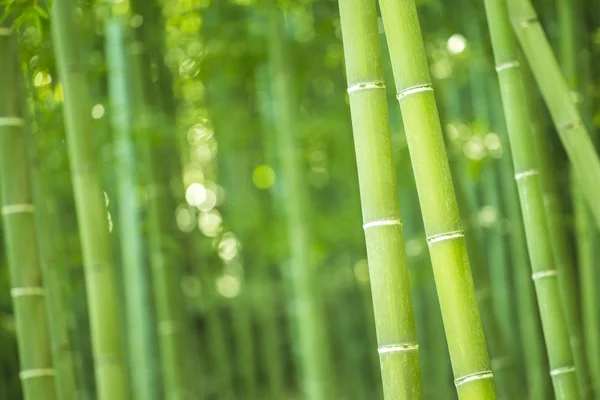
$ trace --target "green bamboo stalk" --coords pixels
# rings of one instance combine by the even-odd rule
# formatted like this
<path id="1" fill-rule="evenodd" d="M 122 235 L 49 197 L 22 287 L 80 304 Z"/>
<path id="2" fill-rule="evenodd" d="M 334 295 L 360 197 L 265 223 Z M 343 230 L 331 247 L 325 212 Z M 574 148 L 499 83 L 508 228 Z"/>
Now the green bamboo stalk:
<path id="1" fill-rule="evenodd" d="M 123 281 L 125 288 L 125 305 L 127 346 L 133 398 L 148 400 L 157 398 L 158 393 L 156 385 L 157 371 L 155 360 L 152 307 L 148 290 L 149 283 L 149 274 L 143 258 L 143 235 L 139 212 L 137 187 L 136 156 L 132 137 L 133 123 L 133 107 L 130 79 L 125 27 L 121 17 L 111 17 L 106 21 L 105 30 L 111 122 L 114 138 L 118 178 L 119 203 L 118 226 L 120 230 Z"/>
<path id="2" fill-rule="evenodd" d="M 565 312 L 561 303 L 557 269 L 554 262 L 548 226 L 544 212 L 542 191 L 539 176 L 538 163 L 532 150 L 536 147 L 529 123 L 529 115 L 518 61 L 516 42 L 513 38 L 508 17 L 508 11 L 504 0 L 485 0 L 486 10 L 505 112 L 515 171 L 515 178 L 518 187 L 532 269 L 532 276 L 536 289 L 549 360 L 556 399 L 577 399 L 580 395 L 569 337 Z"/>
<path id="3" fill-rule="evenodd" d="M 600 196 L 600 184 L 600 161 L 594 147 L 587 130 L 581 119 L 579 111 L 570 94 L 570 90 L 550 46 L 547 38 L 539 22 L 535 11 L 529 0 L 508 0 L 510 19 L 515 31 L 555 125 L 559 136 L 581 185 L 585 197 L 599 227 L 600 227 L 600 204 L 597 200 Z"/>
<path id="4" fill-rule="evenodd" d="M 311 256 L 311 237 L 308 225 L 308 194 L 302 178 L 300 157 L 297 144 L 298 132 L 293 100 L 290 69 L 285 46 L 282 14 L 275 2 L 271 1 L 269 9 L 269 51 L 273 78 L 272 95 L 274 108 L 281 181 L 286 199 L 284 205 L 290 255 L 290 283 L 293 293 L 300 366 L 301 385 L 306 397 L 312 400 L 326 400 L 335 398 L 332 375 L 331 363 L 327 341 L 326 321 L 324 317 L 323 305 L 320 300 L 317 288 L 317 271 Z"/>
<path id="5" fill-rule="evenodd" d="M 524 385 L 526 381 L 530 399 L 546 399 L 552 395 L 552 386 L 550 377 L 548 373 L 548 362 L 544 344 L 543 335 L 535 291 L 534 284 L 531 278 L 531 269 L 518 193 L 514 178 L 513 162 L 506 133 L 500 136 L 505 138 L 502 143 L 503 153 L 501 163 L 508 162 L 508 165 L 503 165 L 500 173 L 502 191 L 505 197 L 506 211 L 509 223 L 509 229 L 507 233 L 513 268 L 513 292 L 517 300 L 517 308 L 515 313 L 518 317 L 519 325 L 519 343 L 518 354 L 513 354 L 515 365 L 516 373 L 523 374 L 526 379 L 520 382 Z M 504 119 L 504 114 L 501 107 L 499 111 L 500 118 Z M 518 365 L 523 364 L 521 371 Z"/>
<path id="6" fill-rule="evenodd" d="M 167 400 L 175 400 L 184 398 L 187 391 L 185 367 L 186 363 L 184 321 L 182 313 L 182 301 L 179 286 L 179 273 L 168 249 L 168 235 L 171 227 L 165 214 L 167 185 L 163 178 L 164 167 L 154 160 L 158 160 L 152 146 L 156 146 L 154 134 L 157 128 L 157 118 L 151 105 L 152 91 L 148 86 L 150 81 L 146 75 L 144 64 L 144 42 L 136 41 L 131 46 L 131 57 L 134 98 L 136 116 L 133 127 L 136 137 L 140 137 L 140 158 L 144 168 L 141 178 L 148 192 L 148 200 L 146 208 L 149 261 L 151 269 L 152 293 L 155 310 L 156 326 L 163 391 Z"/>
<path id="7" fill-rule="evenodd" d="M 57 208 L 58 195 L 52 192 L 50 173 L 40 162 L 43 155 L 40 143 L 45 143 L 42 138 L 47 136 L 38 131 L 28 136 L 33 149 L 30 153 L 31 159 L 32 181 L 35 210 L 37 237 L 45 240 L 38 240 L 38 244 L 48 310 L 48 314 L 53 317 L 48 319 L 49 326 L 57 394 L 60 399 L 71 400 L 79 399 L 75 365 L 76 350 L 70 336 L 69 322 L 70 314 L 67 299 L 69 289 L 67 284 L 68 278 L 65 255 L 62 249 L 62 238 L 65 232 L 60 223 L 60 218 Z M 35 121 L 41 127 L 41 118 L 38 110 L 39 102 L 36 89 L 29 87 L 32 98 L 30 113 L 35 116 Z M 33 83 L 33 77 L 29 69 L 28 83 Z M 52 173 L 54 180 L 56 175 Z"/>
<path id="8" fill-rule="evenodd" d="M 51 342 L 46 313 L 53 308 L 47 308 L 37 245 L 34 210 L 30 184 L 30 175 L 25 132 L 19 96 L 19 64 L 17 60 L 17 51 L 10 28 L 0 25 L 0 58 L 2 62 L 0 66 L 0 116 L 0 186 L 5 246 L 10 272 L 11 294 L 15 316 L 20 370 L 19 374 L 25 400 L 35 400 L 43 398 L 56 399 L 57 395 L 51 353 Z"/>
<path id="9" fill-rule="evenodd" d="M 383 80 L 378 34 L 376 4 L 368 0 L 340 0 L 341 24 L 344 44 L 348 89 L 352 118 L 364 224 L 376 327 L 384 394 L 385 399 L 423 399 L 423 390 L 418 353 L 418 347 L 401 222 L 394 162 L 393 158 L 385 86 Z M 377 180 L 371 175 L 377 170 Z"/>
<path id="10" fill-rule="evenodd" d="M 578 22 L 576 15 L 581 6 L 580 1 L 571 1 L 559 0 L 556 2 L 559 32 L 559 59 L 561 67 L 575 100 L 589 102 L 590 98 L 585 98 L 585 89 L 581 89 L 580 78 L 581 71 L 585 68 L 579 66 L 579 61 L 584 61 L 580 55 L 581 51 L 578 46 L 579 32 L 578 26 L 585 25 Z M 590 380 L 590 368 L 593 364 L 594 355 L 600 355 L 597 351 L 586 358 L 583 345 L 582 325 L 578 297 L 576 278 L 577 272 L 574 267 L 573 263 L 559 264 L 561 288 L 570 329 L 571 341 L 577 369 L 581 392 L 584 398 L 594 398 L 592 382 Z M 579 271 L 593 271 L 595 267 L 593 242 L 596 230 L 593 224 L 581 221 L 593 217 L 587 204 L 581 193 L 581 189 L 573 169 L 571 169 L 571 189 L 574 218 L 576 222 L 575 234 L 578 257 Z M 580 102 L 579 107 L 585 123 L 593 137 L 594 133 L 593 123 L 590 123 L 589 107 L 582 107 Z M 594 347 L 598 350 L 598 344 L 590 343 L 593 347 L 587 350 L 587 355 Z M 596 290 L 585 294 L 595 296 Z M 585 282 L 582 288 L 587 288 Z M 593 301 L 595 307 L 598 301 Z"/>
<path id="11" fill-rule="evenodd" d="M 66 134 L 80 235 L 84 261 L 84 269 L 88 300 L 97 391 L 99 400 L 121 400 L 130 399 L 123 350 L 121 320 L 119 314 L 116 283 L 111 254 L 109 232 L 104 196 L 96 164 L 96 155 L 90 136 L 92 118 L 89 94 L 87 90 L 87 79 L 80 53 L 81 49 L 78 40 L 80 32 L 75 19 L 76 2 L 72 0 L 58 0 L 53 3 L 52 10 L 53 44 L 55 49 L 60 80 L 63 86 L 64 100 L 63 112 L 66 124 Z"/>
<path id="12" fill-rule="evenodd" d="M 460 399 L 496 399 L 492 373 L 468 259 L 460 217 L 453 187 L 438 114 L 434 96 L 415 4 L 413 0 L 380 0 L 383 21 L 387 36 L 402 115 L 419 197 L 445 328 L 457 391 Z"/>

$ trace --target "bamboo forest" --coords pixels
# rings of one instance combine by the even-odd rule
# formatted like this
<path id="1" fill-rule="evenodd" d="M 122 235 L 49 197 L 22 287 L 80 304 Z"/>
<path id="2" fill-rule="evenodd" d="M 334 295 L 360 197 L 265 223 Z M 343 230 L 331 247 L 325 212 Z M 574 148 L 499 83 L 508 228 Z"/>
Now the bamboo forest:
<path id="1" fill-rule="evenodd" d="M 593 0 L 0 0 L 0 400 L 600 400 L 600 2 Z"/>

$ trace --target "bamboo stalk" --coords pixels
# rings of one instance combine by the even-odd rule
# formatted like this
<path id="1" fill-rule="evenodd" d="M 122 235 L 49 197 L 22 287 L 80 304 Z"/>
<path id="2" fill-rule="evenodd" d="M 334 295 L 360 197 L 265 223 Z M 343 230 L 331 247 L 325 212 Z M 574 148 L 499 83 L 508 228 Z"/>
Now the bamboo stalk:
<path id="1" fill-rule="evenodd" d="M 272 94 L 275 118 L 276 143 L 278 147 L 281 180 L 286 199 L 283 205 L 287 227 L 290 254 L 289 277 L 293 295 L 293 306 L 295 310 L 297 336 L 302 390 L 307 398 L 314 400 L 326 400 L 335 398 L 324 311 L 317 289 L 317 271 L 311 256 L 311 236 L 308 224 L 308 194 L 302 178 L 300 157 L 298 149 L 298 132 L 292 93 L 290 67 L 285 46 L 282 13 L 274 1 L 269 1 L 269 53 L 273 83 Z"/>
<path id="2" fill-rule="evenodd" d="M 130 373 L 132 384 L 132 394 L 135 399 L 155 399 L 158 393 L 156 384 L 157 374 L 154 337 L 153 333 L 152 310 L 148 288 L 150 284 L 148 270 L 143 257 L 143 235 L 138 203 L 136 157 L 132 135 L 133 127 L 132 93 L 131 88 L 125 28 L 121 17 L 110 17 L 106 23 L 105 30 L 111 120 L 113 133 L 118 174 L 119 209 L 117 225 L 120 229 L 122 269 L 125 298 L 126 334 Z"/>
<path id="3" fill-rule="evenodd" d="M 358 168 L 365 235 L 368 258 L 384 394 L 385 399 L 423 399 L 423 392 L 418 353 L 418 346 L 410 290 L 410 285 L 397 193 L 397 187 L 389 127 L 386 93 L 383 77 L 378 36 L 376 4 L 368 0 L 341 0 L 340 11 L 345 53 L 347 78 Z M 377 171 L 377 179 L 373 179 L 373 171 Z"/>
<path id="4" fill-rule="evenodd" d="M 15 316 L 17 341 L 19 353 L 19 374 L 25 400 L 56 399 L 55 372 L 52 362 L 50 334 L 47 319 L 47 311 L 51 311 L 53 307 L 47 307 L 36 237 L 34 208 L 31 191 L 27 148 L 25 137 L 25 125 L 18 95 L 19 91 L 19 72 L 16 48 L 10 28 L 0 26 L 0 88 L 0 168 L 0 186 L 4 232 L 4 240 L 10 274 L 10 290 Z"/>
<path id="5" fill-rule="evenodd" d="M 76 348 L 70 336 L 69 321 L 71 317 L 67 299 L 69 294 L 68 277 L 62 240 L 66 232 L 60 224 L 60 216 L 57 209 L 57 201 L 60 197 L 52 191 L 57 188 L 48 183 L 52 181 L 50 177 L 57 178 L 48 169 L 43 167 L 40 161 L 43 156 L 43 144 L 47 144 L 42 138 L 42 132 L 34 132 L 27 136 L 33 148 L 30 152 L 31 162 L 33 195 L 35 210 L 37 238 L 45 238 L 37 241 L 38 245 L 48 309 L 48 314 L 52 316 L 48 321 L 49 325 L 57 394 L 58 398 L 68 400 L 78 399 L 78 386 L 75 367 Z M 39 100 L 37 91 L 33 88 L 28 87 L 33 100 L 30 110 L 30 114 L 34 115 L 37 126 L 41 126 L 40 114 L 38 110 Z M 33 74 L 29 73 L 28 84 L 34 83 Z"/>
<path id="6" fill-rule="evenodd" d="M 508 10 L 504 0 L 485 0 L 486 9 L 494 53 L 508 129 L 515 170 L 515 178 L 518 187 L 532 269 L 546 342 L 555 394 L 558 399 L 577 399 L 580 395 L 567 326 L 567 321 L 560 297 L 557 268 L 554 261 L 548 226 L 544 212 L 542 191 L 539 176 L 538 163 L 530 149 L 536 148 L 529 124 L 529 115 L 517 55 L 516 42 L 513 38 L 508 17 Z"/>
<path id="7" fill-rule="evenodd" d="M 156 149 L 162 147 L 157 141 L 155 132 L 161 128 L 158 117 L 160 111 L 156 105 L 157 92 L 153 89 L 149 66 L 151 61 L 148 52 L 147 30 L 153 30 L 153 20 L 144 14 L 143 31 L 134 30 L 134 39 L 130 51 L 134 94 L 133 98 L 136 115 L 134 123 L 135 136 L 140 138 L 140 158 L 143 165 L 141 178 L 148 192 L 148 200 L 146 208 L 149 261 L 151 270 L 152 292 L 155 313 L 157 337 L 163 389 L 166 400 L 176 400 L 186 396 L 189 390 L 186 374 L 185 319 L 182 311 L 183 303 L 179 286 L 181 273 L 169 248 L 169 234 L 174 230 L 170 218 L 164 211 L 169 208 L 166 196 L 168 192 L 168 169 L 158 161 L 164 158 Z M 143 11 L 134 0 L 131 5 L 133 13 Z"/>
<path id="8" fill-rule="evenodd" d="M 521 45 L 552 118 L 576 175 L 580 181 L 583 193 L 596 220 L 596 224 L 600 227 L 600 205 L 597 201 L 600 196 L 600 165 L 600 160 L 595 150 L 587 130 L 581 119 L 580 114 L 570 95 L 570 90 L 550 46 L 547 38 L 539 22 L 535 11 L 529 0 L 508 0 L 509 12 L 511 22 Z"/>
<path id="9" fill-rule="evenodd" d="M 403 120 L 417 187 L 444 323 L 457 391 L 460 399 L 496 399 L 492 371 L 487 350 L 465 243 L 444 144 L 415 4 L 413 0 L 380 0 L 383 21 L 387 37 Z"/>
<path id="10" fill-rule="evenodd" d="M 579 66 L 580 61 L 584 61 L 580 55 L 581 51 L 578 44 L 580 38 L 578 26 L 585 25 L 578 22 L 576 17 L 581 5 L 579 0 L 572 1 L 558 0 L 556 4 L 560 35 L 559 40 L 559 62 L 574 99 L 579 100 L 579 108 L 585 123 L 594 139 L 594 128 L 589 111 L 589 107 L 582 106 L 581 102 L 589 103 L 590 101 L 580 83 L 580 75 L 584 68 Z M 593 385 L 590 379 L 590 367 L 594 366 L 592 361 L 598 353 L 598 344 L 590 343 L 592 348 L 584 349 L 584 345 L 576 279 L 577 272 L 572 262 L 558 265 L 563 268 L 559 277 L 570 329 L 571 343 L 574 354 L 582 397 L 587 399 L 594 398 L 593 387 L 597 387 L 600 383 Z M 594 249 L 592 245 L 597 228 L 592 224 L 587 223 L 587 219 L 594 218 L 581 192 L 581 187 L 573 169 L 571 169 L 571 193 L 575 223 L 575 233 L 578 265 L 580 271 L 591 271 L 595 270 L 594 261 Z M 581 293 L 587 294 L 589 299 L 590 291 Z M 588 287 L 584 282 L 582 289 Z M 595 295 L 595 289 L 591 294 Z"/>
<path id="11" fill-rule="evenodd" d="M 129 398 L 129 391 L 123 352 L 121 319 L 120 318 L 115 276 L 112 262 L 107 215 L 104 196 L 96 164 L 96 155 L 89 136 L 91 121 L 91 107 L 87 84 L 87 79 L 80 54 L 81 49 L 78 40 L 80 34 L 75 18 L 75 2 L 71 0 L 58 0 L 53 3 L 52 14 L 53 43 L 57 57 L 57 63 L 64 94 L 64 112 L 68 150 L 74 187 L 76 208 L 84 260 L 84 269 L 90 315 L 91 332 L 97 391 L 99 400 L 124 400 Z"/>

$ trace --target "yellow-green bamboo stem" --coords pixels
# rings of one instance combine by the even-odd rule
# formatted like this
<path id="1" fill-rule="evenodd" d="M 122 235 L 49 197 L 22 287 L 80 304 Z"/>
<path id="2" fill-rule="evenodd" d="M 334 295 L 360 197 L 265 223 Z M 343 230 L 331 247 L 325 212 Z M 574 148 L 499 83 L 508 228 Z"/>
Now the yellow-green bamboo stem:
<path id="1" fill-rule="evenodd" d="M 496 400 L 496 395 L 490 363 L 484 336 L 459 213 L 451 177 L 432 85 L 415 4 L 413 0 L 379 0 L 392 62 L 393 71 L 412 163 L 440 302 L 457 391 L 460 399 Z"/>
<path id="2" fill-rule="evenodd" d="M 418 346 L 410 290 L 410 283 L 404 248 L 395 170 L 392 152 L 385 85 L 383 80 L 377 23 L 376 3 L 369 0 L 340 0 L 340 11 L 345 53 L 347 78 L 358 168 L 365 236 L 369 263 L 369 268 L 384 394 L 385 399 L 423 399 L 423 391 L 418 354 Z M 377 178 L 373 180 L 375 170 Z"/>
<path id="3" fill-rule="evenodd" d="M 15 317 L 17 342 L 19 353 L 19 374 L 25 400 L 57 399 L 47 316 L 46 301 L 38 252 L 33 201 L 31 192 L 24 119 L 21 106 L 19 78 L 20 74 L 16 48 L 11 29 L 0 24 L 0 182 L 2 219 L 4 228 L 4 240 L 10 275 L 11 294 Z"/>

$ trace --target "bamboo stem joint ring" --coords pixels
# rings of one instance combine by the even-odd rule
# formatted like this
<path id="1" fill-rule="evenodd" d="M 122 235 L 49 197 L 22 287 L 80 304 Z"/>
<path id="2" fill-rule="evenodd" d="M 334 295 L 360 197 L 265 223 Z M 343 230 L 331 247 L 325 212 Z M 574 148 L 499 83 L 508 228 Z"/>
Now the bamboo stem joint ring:
<path id="1" fill-rule="evenodd" d="M 431 247 L 434 243 L 449 240 L 460 238 L 464 238 L 464 231 L 462 230 L 456 230 L 458 231 L 453 231 L 435 235 L 428 237 L 427 238 L 428 245 Z"/>
<path id="2" fill-rule="evenodd" d="M 549 270 L 537 271 L 532 274 L 532 278 L 534 281 L 539 279 L 556 276 L 558 273 L 557 269 L 553 269 Z"/>
<path id="3" fill-rule="evenodd" d="M 396 352 L 400 352 L 417 351 L 419 347 L 417 343 L 415 343 L 409 342 L 411 343 L 406 343 L 394 345 L 383 346 L 379 348 L 378 347 L 378 352 L 381 356 L 381 354 Z"/>
<path id="4" fill-rule="evenodd" d="M 26 296 L 44 296 L 44 289 L 41 287 L 14 287 L 16 288 L 11 288 L 10 292 L 12 297 L 14 298 Z"/>
<path id="5" fill-rule="evenodd" d="M 34 205 L 32 204 L 12 204 L 10 205 L 6 205 L 2 207 L 2 215 L 7 216 L 7 215 L 25 213 L 33 213 L 34 211 Z"/>
<path id="6" fill-rule="evenodd" d="M 524 171 L 523 171 L 516 173 L 514 178 L 516 181 L 527 178 L 528 177 L 539 175 L 539 171 L 536 169 L 532 169 Z"/>
<path id="7" fill-rule="evenodd" d="M 24 119 L 17 117 L 0 117 L 0 126 L 6 126 L 19 127 L 24 126 Z"/>
<path id="8" fill-rule="evenodd" d="M 422 92 L 433 91 L 433 89 L 432 84 L 421 84 L 423 85 L 418 85 L 406 88 L 397 93 L 397 99 L 400 100 L 413 94 L 421 93 Z"/>
<path id="9" fill-rule="evenodd" d="M 495 70 L 498 72 L 509 69 L 516 68 L 520 67 L 520 64 L 518 60 L 511 60 L 513 61 L 508 61 L 498 64 L 495 66 Z"/>
<path id="10" fill-rule="evenodd" d="M 550 375 L 554 377 L 555 376 L 570 373 L 574 373 L 576 370 L 574 366 L 564 366 L 566 367 L 561 367 L 553 369 L 550 371 Z"/>
<path id="11" fill-rule="evenodd" d="M 42 369 L 34 369 L 24 370 L 19 373 L 19 376 L 21 380 L 25 380 L 35 378 L 46 377 L 50 377 L 54 376 L 54 369 L 48 368 L 44 368 Z"/>
<path id="12" fill-rule="evenodd" d="M 364 82 L 355 84 L 347 88 L 347 91 L 349 94 L 354 92 L 367 90 L 380 89 L 384 89 L 386 88 L 384 82 L 379 81 L 375 81 L 373 82 Z"/>
<path id="13" fill-rule="evenodd" d="M 474 381 L 484 379 L 492 379 L 493 377 L 493 372 L 489 370 L 485 370 L 487 371 L 482 371 L 474 373 L 455 379 L 454 383 L 457 387 L 464 384 Z"/>
<path id="14" fill-rule="evenodd" d="M 386 219 L 382 220 L 377 220 L 369 222 L 363 224 L 363 229 L 365 230 L 372 227 L 382 226 L 401 225 L 402 225 L 402 223 L 400 219 Z"/>

